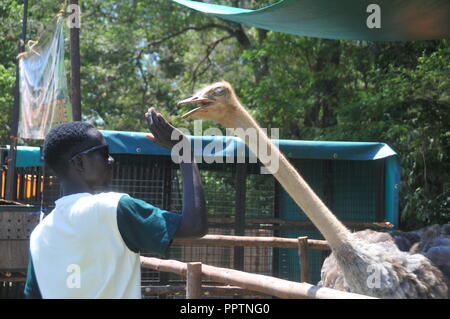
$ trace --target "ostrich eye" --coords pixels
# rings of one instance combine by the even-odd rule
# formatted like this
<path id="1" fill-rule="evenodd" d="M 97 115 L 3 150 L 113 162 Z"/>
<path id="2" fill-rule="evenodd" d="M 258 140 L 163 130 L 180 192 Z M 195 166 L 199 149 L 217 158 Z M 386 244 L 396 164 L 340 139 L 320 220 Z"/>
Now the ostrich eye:
<path id="1" fill-rule="evenodd" d="M 218 88 L 213 91 L 213 95 L 215 96 L 219 96 L 224 94 L 225 93 L 225 89 L 223 87 L 219 87 L 221 88 Z"/>

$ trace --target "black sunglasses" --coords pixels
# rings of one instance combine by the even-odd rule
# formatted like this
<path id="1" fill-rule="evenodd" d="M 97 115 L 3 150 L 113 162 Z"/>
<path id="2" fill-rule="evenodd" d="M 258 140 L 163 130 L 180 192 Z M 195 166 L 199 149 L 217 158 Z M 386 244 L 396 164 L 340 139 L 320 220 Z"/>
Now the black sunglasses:
<path id="1" fill-rule="evenodd" d="M 109 157 L 109 148 L 107 144 L 102 144 L 90 148 L 86 150 L 80 152 L 72 156 L 69 161 L 71 161 L 76 157 L 80 155 L 86 154 L 99 150 L 105 150 L 105 158 L 107 154 Z"/>

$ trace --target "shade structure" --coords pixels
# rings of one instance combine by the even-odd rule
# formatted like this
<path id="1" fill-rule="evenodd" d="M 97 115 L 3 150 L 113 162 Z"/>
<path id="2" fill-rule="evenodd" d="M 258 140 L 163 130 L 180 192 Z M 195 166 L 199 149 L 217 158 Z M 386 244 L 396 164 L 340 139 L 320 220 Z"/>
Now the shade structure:
<path id="1" fill-rule="evenodd" d="M 450 36 L 450 0 L 284 0 L 258 10 L 251 10 L 188 0 L 173 0 L 173 1 L 190 8 L 215 17 L 259 28 L 303 36 L 332 39 L 379 41 L 398 41 L 442 39 Z"/>

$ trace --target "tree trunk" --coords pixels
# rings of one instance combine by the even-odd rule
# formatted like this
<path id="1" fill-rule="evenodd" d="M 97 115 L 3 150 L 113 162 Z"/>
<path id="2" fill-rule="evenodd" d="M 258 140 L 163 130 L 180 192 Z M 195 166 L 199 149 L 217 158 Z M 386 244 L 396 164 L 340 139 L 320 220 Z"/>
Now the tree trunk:
<path id="1" fill-rule="evenodd" d="M 336 70 L 339 66 L 341 50 L 339 41 L 331 40 L 319 40 L 318 44 L 319 48 L 316 62 L 312 67 L 314 87 L 313 89 L 317 100 L 315 104 L 306 110 L 305 116 L 304 125 L 308 127 L 329 127 L 337 124 L 337 119 L 334 110 L 335 107 L 338 102 L 339 78 L 336 74 Z"/>
<path id="2" fill-rule="evenodd" d="M 256 84 L 258 84 L 262 78 L 268 75 L 269 73 L 269 58 L 266 56 L 264 56 L 259 59 L 259 63 L 261 67 L 256 71 L 255 78 Z M 268 31 L 262 29 L 258 29 L 258 41 L 260 44 L 266 40 Z"/>

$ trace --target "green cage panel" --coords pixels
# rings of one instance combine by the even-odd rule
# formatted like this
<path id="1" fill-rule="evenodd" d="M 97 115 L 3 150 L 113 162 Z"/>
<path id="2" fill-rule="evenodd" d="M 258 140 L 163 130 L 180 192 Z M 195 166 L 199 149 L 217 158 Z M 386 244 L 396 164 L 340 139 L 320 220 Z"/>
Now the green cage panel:
<path id="1" fill-rule="evenodd" d="M 365 223 L 382 222 L 386 221 L 396 224 L 397 220 L 391 219 L 386 209 L 385 192 L 385 167 L 383 159 L 377 160 L 294 160 L 293 163 L 305 180 L 333 213 L 343 222 Z M 290 280 L 298 280 L 299 276 L 298 253 L 295 249 L 280 249 L 279 273 L 281 277 Z M 286 220 L 309 220 L 304 213 L 284 190 L 280 188 L 279 201 L 279 217 Z M 311 282 L 315 284 L 320 280 L 320 269 L 323 262 L 324 255 L 322 251 L 311 251 L 310 258 Z M 298 230 L 281 230 L 278 236 L 295 238 L 303 236 L 313 239 L 324 239 L 315 227 L 311 225 L 310 229 Z M 388 206 L 396 204 L 388 202 Z"/>
<path id="2" fill-rule="evenodd" d="M 191 136 L 193 152 L 198 162 L 205 190 L 209 220 L 209 234 L 256 236 L 274 236 L 294 238 L 301 236 L 316 239 L 323 239 L 301 210 L 286 193 L 271 174 L 262 174 L 260 165 L 241 141 L 235 137 Z M 328 207 L 345 223 L 367 223 L 386 221 L 398 226 L 398 202 L 399 166 L 398 155 L 385 143 L 273 140 Z M 115 160 L 113 181 L 110 190 L 124 192 L 167 210 L 182 212 L 182 180 L 178 165 L 173 162 L 168 151 L 151 142 L 146 133 L 109 131 L 101 131 L 109 145 L 110 151 Z M 298 249 L 252 247 L 173 246 L 166 257 L 186 262 L 198 261 L 215 266 L 235 269 L 298 281 L 300 276 Z M 34 205 L 36 212 L 42 208 L 47 212 L 51 211 L 55 200 L 62 195 L 58 180 L 43 166 L 40 148 L 19 146 L 17 156 L 17 201 Z M 143 269 L 142 274 L 143 298 L 182 298 L 178 295 L 145 295 L 146 287 L 171 284 L 183 286 L 185 278 L 177 275 Z M 310 283 L 317 283 L 320 279 L 320 268 L 329 251 L 309 250 Z M 9 148 L 0 149 L 0 197 L 4 194 L 7 167 L 6 162 Z"/>

